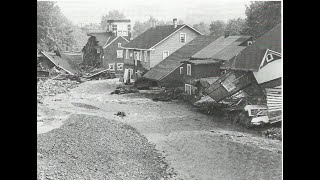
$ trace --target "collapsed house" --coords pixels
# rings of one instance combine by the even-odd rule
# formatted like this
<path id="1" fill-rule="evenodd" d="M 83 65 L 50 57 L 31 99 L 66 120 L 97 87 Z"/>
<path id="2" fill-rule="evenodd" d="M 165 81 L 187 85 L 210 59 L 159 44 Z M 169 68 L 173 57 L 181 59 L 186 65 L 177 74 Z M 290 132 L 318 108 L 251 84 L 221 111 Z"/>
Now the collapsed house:
<path id="1" fill-rule="evenodd" d="M 254 38 L 250 36 L 244 36 L 240 35 L 232 36 L 226 35 L 220 37 L 193 55 L 188 60 L 181 62 L 183 63 L 180 68 L 181 72 L 183 75 L 185 91 L 187 94 L 193 96 L 193 95 L 200 96 L 195 99 L 199 99 L 201 96 L 198 89 L 195 85 L 199 82 L 201 78 L 208 78 L 209 81 L 208 84 L 213 84 L 212 80 L 217 80 L 224 72 L 220 68 L 223 63 L 227 62 L 237 55 L 248 46 L 252 44 Z M 207 79 L 202 79 L 203 81 Z"/>
<path id="2" fill-rule="evenodd" d="M 255 41 L 253 44 L 245 49 L 232 59 L 221 66 L 221 70 L 227 70 L 228 72 L 222 76 L 215 82 L 208 87 L 203 93 L 207 95 L 217 102 L 221 102 L 225 99 L 229 98 L 240 91 L 247 91 L 246 99 L 240 108 L 241 109 L 247 112 L 247 116 L 251 119 L 251 123 L 255 124 L 268 123 L 273 123 L 281 121 L 282 115 L 282 88 L 281 84 L 282 70 L 281 43 L 281 26 L 278 25 Z M 249 91 L 251 94 L 247 95 Z"/>
<path id="3" fill-rule="evenodd" d="M 108 20 L 108 23 L 106 31 L 100 32 L 91 32 L 86 35 L 90 36 L 86 45 L 82 48 L 83 58 L 83 65 L 93 66 L 98 67 L 102 67 L 111 71 L 118 75 L 122 75 L 124 71 L 124 66 L 123 51 L 122 46 L 129 42 L 131 35 L 131 27 L 130 20 Z"/>
<path id="4" fill-rule="evenodd" d="M 132 80 L 136 79 L 141 75 L 148 71 L 154 67 L 159 63 L 165 59 L 171 54 L 198 36 L 203 34 L 191 27 L 185 24 L 181 25 L 177 25 L 177 19 L 173 19 L 173 25 L 168 25 L 156 26 L 155 21 L 152 22 L 152 27 L 125 45 L 123 47 L 125 51 L 125 57 L 124 63 L 125 69 L 124 80 L 128 79 Z"/>

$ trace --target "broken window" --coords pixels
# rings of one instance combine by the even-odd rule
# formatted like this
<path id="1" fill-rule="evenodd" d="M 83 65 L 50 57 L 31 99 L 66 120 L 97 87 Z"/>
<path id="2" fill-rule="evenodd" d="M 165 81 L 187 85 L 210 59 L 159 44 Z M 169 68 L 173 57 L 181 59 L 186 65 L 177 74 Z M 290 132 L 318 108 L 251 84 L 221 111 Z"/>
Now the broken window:
<path id="1" fill-rule="evenodd" d="M 123 63 L 117 63 L 117 70 L 123 70 Z"/>
<path id="2" fill-rule="evenodd" d="M 112 63 L 110 64 L 109 65 L 109 70 L 114 71 L 115 69 L 115 65 L 116 64 Z"/>
<path id="3" fill-rule="evenodd" d="M 230 79 L 227 79 L 221 83 L 224 88 L 229 92 L 235 89 L 236 88 L 234 84 Z"/>

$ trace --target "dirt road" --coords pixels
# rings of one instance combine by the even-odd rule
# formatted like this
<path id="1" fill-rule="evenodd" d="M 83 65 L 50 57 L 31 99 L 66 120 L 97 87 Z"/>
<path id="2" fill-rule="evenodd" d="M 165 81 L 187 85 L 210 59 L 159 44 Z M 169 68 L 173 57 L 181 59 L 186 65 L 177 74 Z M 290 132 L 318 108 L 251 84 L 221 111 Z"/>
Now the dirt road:
<path id="1" fill-rule="evenodd" d="M 42 105 L 38 107 L 38 134 L 46 133 L 53 129 L 59 128 L 70 115 L 77 114 L 93 115 L 125 123 L 135 128 L 148 139 L 148 141 L 156 145 L 156 148 L 166 157 L 166 161 L 173 167 L 178 174 L 176 179 L 229 179 L 281 179 L 282 175 L 281 170 L 282 158 L 281 145 L 281 141 L 266 139 L 257 135 L 257 134 L 225 122 L 220 118 L 202 114 L 196 111 L 192 106 L 179 102 L 155 102 L 148 98 L 143 94 L 110 95 L 110 92 L 114 90 L 118 83 L 114 80 L 89 81 L 81 84 L 76 88 L 67 93 L 45 98 Z M 123 118 L 113 115 L 119 111 L 126 112 L 126 116 Z"/>

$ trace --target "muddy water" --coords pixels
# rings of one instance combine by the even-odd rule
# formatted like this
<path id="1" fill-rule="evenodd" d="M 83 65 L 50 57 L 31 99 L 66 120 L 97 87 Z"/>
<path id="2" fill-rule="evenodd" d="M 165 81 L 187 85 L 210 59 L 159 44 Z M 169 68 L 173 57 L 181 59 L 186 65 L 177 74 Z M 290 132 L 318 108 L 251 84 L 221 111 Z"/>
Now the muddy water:
<path id="1" fill-rule="evenodd" d="M 78 113 L 99 116 L 123 122 L 128 124 L 135 128 L 141 133 L 147 137 L 149 141 L 155 144 L 158 150 L 166 156 L 166 159 L 177 172 L 178 178 L 187 179 L 281 179 L 281 142 L 260 137 L 256 133 L 237 126 L 225 121 L 221 118 L 207 115 L 199 113 L 190 105 L 180 102 L 155 102 L 148 98 L 143 94 L 110 95 L 118 83 L 114 80 L 102 80 L 100 81 L 92 81 L 80 84 L 78 88 L 72 90 L 68 93 L 46 98 L 43 106 L 51 110 L 56 113 L 42 113 L 39 118 L 61 118 L 58 120 L 52 121 L 49 125 L 42 122 L 38 126 L 38 133 L 44 133 L 60 126 L 67 114 L 74 114 Z M 89 106 L 98 107 L 92 109 L 79 106 L 74 106 L 75 103 L 87 104 Z M 123 118 L 113 115 L 119 111 L 126 112 L 126 116 Z M 55 101 L 55 99 L 62 99 L 62 101 Z"/>

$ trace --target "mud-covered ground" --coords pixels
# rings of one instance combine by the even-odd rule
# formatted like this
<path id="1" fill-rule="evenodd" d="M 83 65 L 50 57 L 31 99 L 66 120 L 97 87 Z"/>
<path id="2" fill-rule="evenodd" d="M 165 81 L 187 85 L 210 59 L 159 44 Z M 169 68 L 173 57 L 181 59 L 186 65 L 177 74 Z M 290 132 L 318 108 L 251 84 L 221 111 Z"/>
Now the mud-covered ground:
<path id="1" fill-rule="evenodd" d="M 282 158 L 281 141 L 269 139 L 259 136 L 256 132 L 247 130 L 225 121 L 222 118 L 206 115 L 196 111 L 193 107 L 182 102 L 155 102 L 150 99 L 146 90 L 141 93 L 118 95 L 114 94 L 110 94 L 118 84 L 117 79 L 112 80 L 107 80 L 89 81 L 81 84 L 76 88 L 71 90 L 65 94 L 61 94 L 45 97 L 42 104 L 38 104 L 38 151 L 39 149 L 39 139 L 48 136 L 52 137 L 50 133 L 61 130 L 67 134 L 73 132 L 72 127 L 65 129 L 65 124 L 72 120 L 75 114 L 79 114 L 99 117 L 129 125 L 135 129 L 147 139 L 149 143 L 154 144 L 156 149 L 165 157 L 165 161 L 177 172 L 177 176 L 171 178 L 174 179 L 268 179 L 282 179 Z M 156 168 L 146 170 L 159 175 L 164 172 Z M 123 111 L 127 115 L 123 118 L 115 115 L 119 111 Z M 142 173 L 152 179 L 158 179 L 158 175 L 156 178 L 146 172 Z M 110 179 L 118 179 L 114 176 L 110 176 Z M 138 179 L 132 176 L 127 179 Z M 83 143 L 79 143 L 80 149 Z M 48 145 L 42 145 L 44 149 Z M 132 163 L 138 160 L 133 159 Z M 145 163 L 154 163 L 150 161 Z M 104 155 L 99 158 L 103 159 Z"/>

